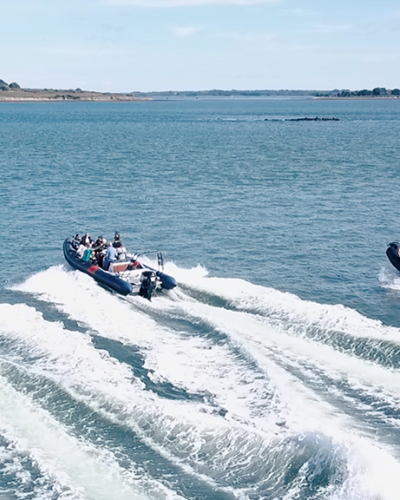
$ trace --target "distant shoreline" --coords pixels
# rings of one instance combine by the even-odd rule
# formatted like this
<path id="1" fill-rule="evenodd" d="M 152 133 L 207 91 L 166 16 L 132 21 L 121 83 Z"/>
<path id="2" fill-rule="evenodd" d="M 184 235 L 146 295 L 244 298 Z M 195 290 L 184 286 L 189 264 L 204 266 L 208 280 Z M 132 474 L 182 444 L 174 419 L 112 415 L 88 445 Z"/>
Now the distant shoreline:
<path id="1" fill-rule="evenodd" d="M 91 102 L 131 102 L 148 101 L 153 99 L 146 97 L 139 97 L 131 94 L 119 93 L 105 93 L 88 91 L 74 90 L 57 90 L 35 89 L 9 89 L 7 90 L 0 90 L 0 102 L 7 102 L 11 103 L 16 102 L 72 102 L 76 101 Z"/>
<path id="2" fill-rule="evenodd" d="M 292 99 L 299 98 L 321 100 L 400 100 L 400 95 L 390 93 L 374 94 L 360 94 L 368 91 L 353 92 L 341 91 L 292 91 L 288 90 L 242 91 L 235 90 L 227 91 L 220 90 L 202 91 L 176 91 L 154 92 L 108 93 L 89 91 L 84 91 L 80 89 L 72 90 L 37 89 L 8 88 L 0 91 L 0 102 L 77 102 L 135 102 L 161 100 L 217 98 L 224 99 L 234 98 L 273 99 L 285 98 Z M 381 90 L 386 92 L 386 88 Z"/>

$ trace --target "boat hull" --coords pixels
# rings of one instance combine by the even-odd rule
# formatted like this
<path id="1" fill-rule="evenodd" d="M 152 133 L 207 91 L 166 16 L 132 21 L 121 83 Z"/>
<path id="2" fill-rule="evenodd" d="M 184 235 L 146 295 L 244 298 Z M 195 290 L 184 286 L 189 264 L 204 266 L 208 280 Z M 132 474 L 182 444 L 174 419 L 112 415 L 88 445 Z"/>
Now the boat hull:
<path id="1" fill-rule="evenodd" d="M 139 275 L 145 275 L 149 272 L 153 273 L 157 277 L 155 289 L 171 290 L 177 285 L 176 280 L 172 277 L 159 270 L 157 271 L 147 266 L 141 264 L 141 269 L 137 274 L 136 279 L 136 283 L 127 281 L 127 279 L 122 279 L 118 274 L 124 275 L 124 271 L 127 267 L 129 263 L 116 261 L 114 267 L 115 273 L 108 272 L 92 262 L 85 262 L 78 256 L 73 244 L 75 238 L 71 237 L 65 240 L 63 246 L 63 250 L 66 261 L 74 268 L 89 275 L 100 284 L 115 291 L 120 294 L 125 295 L 134 294 L 143 295 L 145 286 Z"/>
<path id="2" fill-rule="evenodd" d="M 386 253 L 389 260 L 396 269 L 400 271 L 400 266 L 399 247 L 399 243 L 395 242 L 391 242 L 388 246 Z"/>
<path id="3" fill-rule="evenodd" d="M 64 241 L 63 250 L 66 261 L 74 268 L 89 275 L 97 282 L 123 295 L 127 295 L 131 293 L 133 288 L 131 284 L 116 276 L 102 269 L 98 266 L 91 263 L 87 263 L 78 257 L 76 252 L 72 245 L 73 238 L 68 238 Z"/>

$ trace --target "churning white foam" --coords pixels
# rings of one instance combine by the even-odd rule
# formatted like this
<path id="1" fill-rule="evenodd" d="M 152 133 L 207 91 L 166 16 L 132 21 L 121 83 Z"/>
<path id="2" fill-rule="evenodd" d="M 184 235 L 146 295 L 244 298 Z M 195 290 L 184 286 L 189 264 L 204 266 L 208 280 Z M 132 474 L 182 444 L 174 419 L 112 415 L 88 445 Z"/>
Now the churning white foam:
<path id="1" fill-rule="evenodd" d="M 379 279 L 380 283 L 383 288 L 390 289 L 394 291 L 400 291 L 400 279 L 398 271 L 393 268 L 389 269 L 385 267 L 381 269 L 379 275 Z"/>
<path id="2" fill-rule="evenodd" d="M 213 344 L 205 339 L 188 335 L 184 332 L 173 331 L 160 325 L 136 308 L 135 304 L 140 303 L 143 307 L 143 299 L 135 297 L 127 301 L 114 296 L 98 287 L 91 279 L 79 273 L 67 273 L 61 268 L 52 268 L 47 271 L 34 276 L 21 286 L 22 290 L 38 294 L 41 298 L 54 304 L 60 310 L 81 323 L 105 337 L 123 342 L 140 348 L 145 360 L 145 366 L 154 382 L 167 381 L 194 394 L 203 394 L 207 400 L 210 395 L 215 406 L 228 410 L 228 418 L 234 415 L 241 421 L 247 421 L 251 416 L 256 417 L 257 408 L 261 408 L 264 412 L 258 424 L 267 427 L 275 422 L 278 418 L 270 400 L 269 413 L 265 414 L 265 398 L 273 398 L 274 389 L 266 378 L 248 371 L 246 363 L 240 363 L 225 346 Z"/>
<path id="3" fill-rule="evenodd" d="M 188 273 L 184 273 L 180 278 L 180 282 L 190 288 L 222 298 L 236 308 L 242 310 L 266 315 L 270 318 L 277 319 L 281 318 L 288 325 L 304 325 L 304 329 L 315 326 L 326 331 L 341 332 L 356 337 L 372 338 L 400 343 L 400 329 L 383 325 L 381 321 L 368 318 L 354 310 L 340 304 L 335 305 L 321 304 L 301 299 L 297 296 L 288 292 L 281 292 L 274 289 L 253 284 L 241 279 L 215 278 Z"/>
<path id="4" fill-rule="evenodd" d="M 110 453 L 100 448 L 96 448 L 82 439 L 78 439 L 68 434 L 67 430 L 47 412 L 36 405 L 26 395 L 16 391 L 3 376 L 0 376 L 0 400 L 2 409 L 0 415 L 0 433 L 9 442 L 8 451 L 13 450 L 13 464 L 14 472 L 21 474 L 22 468 L 18 458 L 26 454 L 36 464 L 47 481 L 53 484 L 51 492 L 44 490 L 38 492 L 40 498 L 45 498 L 56 491 L 61 492 L 58 498 L 79 499 L 111 500 L 118 498 L 129 500 L 150 498 L 141 487 L 138 480 L 136 485 L 132 485 L 133 474 L 124 475 Z"/>
<path id="5" fill-rule="evenodd" d="M 337 443 L 348 448 L 349 478 L 352 492 L 364 492 L 364 498 L 375 492 L 383 498 L 394 499 L 392 477 L 400 473 L 399 463 L 393 456 L 390 448 L 376 444 L 358 434 L 351 419 L 333 407 L 284 368 L 288 363 L 301 369 L 317 368 L 333 379 L 346 377 L 353 387 L 376 393 L 381 391 L 395 398 L 399 388 L 398 374 L 338 352 L 331 348 L 306 339 L 293 337 L 269 324 L 266 312 L 272 310 L 284 311 L 286 315 L 307 322 L 321 322 L 324 328 L 341 329 L 355 335 L 383 338 L 394 335 L 395 331 L 341 306 L 325 306 L 300 300 L 295 296 L 252 285 L 241 280 L 229 280 L 210 278 L 184 271 L 188 287 L 224 298 L 241 311 L 233 311 L 201 303 L 178 289 L 172 300 L 162 298 L 148 305 L 148 314 L 134 308 L 136 298 L 130 303 L 100 289 L 90 278 L 75 272 L 66 273 L 61 267 L 52 269 L 34 276 L 18 288 L 22 291 L 32 293 L 51 303 L 69 316 L 107 337 L 140 346 L 146 352 L 146 366 L 156 370 L 155 381 L 169 380 L 194 392 L 211 387 L 217 394 L 224 389 L 236 397 L 234 383 L 213 386 L 212 378 L 218 378 L 222 366 L 222 377 L 229 381 L 229 367 L 233 367 L 231 382 L 237 382 L 251 368 L 234 359 L 224 346 L 210 345 L 206 339 L 198 338 L 190 339 L 185 332 L 171 331 L 151 318 L 152 310 L 163 311 L 167 314 L 178 315 L 196 323 L 200 321 L 223 333 L 256 363 L 277 392 L 280 411 L 287 420 L 290 433 L 314 429 L 332 436 Z M 140 396 L 133 402 L 126 399 L 125 382 L 118 383 L 117 396 L 99 379 L 86 393 L 85 399 L 100 410 L 99 397 L 90 397 L 87 393 L 102 393 L 116 404 L 125 415 L 132 413 L 139 418 L 134 422 L 128 417 L 130 424 L 134 427 L 143 422 L 135 408 L 136 402 L 140 410 L 162 434 L 184 437 L 180 444 L 195 450 L 206 436 L 209 444 L 226 439 L 226 432 L 244 435 L 249 442 L 255 437 L 248 425 L 243 428 L 227 418 L 213 418 L 213 425 L 200 405 L 172 404 L 154 397 L 150 400 L 140 386 L 136 388 Z M 336 498 L 351 498 L 348 487 L 345 492 L 337 492 Z M 167 358 L 177 359 L 177 369 L 171 368 Z M 266 429 L 262 439 L 271 442 L 271 436 Z M 227 357 L 226 365 L 218 361 L 221 355 Z M 262 316 L 255 314 L 255 307 L 261 307 Z M 201 374 L 201 368 L 210 371 L 210 376 Z M 161 438 L 160 447 L 165 450 L 166 442 Z M 375 458 L 379 453 L 383 459 L 378 464 Z M 255 424 L 254 414 L 248 413 L 248 417 Z M 262 391 L 269 387 L 262 381 Z M 249 398 L 244 386 L 243 397 Z M 176 450 L 172 446 L 169 451 L 174 454 Z M 177 278 L 184 283 L 184 275 Z M 190 366 L 191 357 L 195 368 Z M 209 425 L 216 426 L 211 432 Z M 118 412 L 113 411 L 118 421 Z"/>
<path id="6" fill-rule="evenodd" d="M 29 369 L 34 373 L 41 374 L 53 380 L 76 399 L 84 402 L 97 412 L 119 425 L 131 428 L 142 441 L 182 469 L 215 487 L 214 479 L 197 470 L 201 462 L 203 471 L 205 464 L 197 457 L 202 447 L 218 449 L 222 442 L 228 439 L 233 449 L 228 447 L 223 453 L 240 453 L 239 449 L 234 450 L 244 441 L 253 443 L 249 448 L 257 451 L 267 437 L 236 422 L 229 422 L 218 414 L 208 413 L 205 405 L 188 401 L 174 401 L 162 399 L 150 391 L 144 391 L 141 382 L 134 377 L 126 364 L 119 363 L 105 352 L 95 349 L 91 344 L 88 336 L 64 329 L 61 324 L 48 322 L 43 319 L 40 313 L 29 307 L 22 305 L 0 305 L 0 332 L 13 340 L 16 344 L 23 343 L 30 355 L 36 354 L 35 365 Z"/>

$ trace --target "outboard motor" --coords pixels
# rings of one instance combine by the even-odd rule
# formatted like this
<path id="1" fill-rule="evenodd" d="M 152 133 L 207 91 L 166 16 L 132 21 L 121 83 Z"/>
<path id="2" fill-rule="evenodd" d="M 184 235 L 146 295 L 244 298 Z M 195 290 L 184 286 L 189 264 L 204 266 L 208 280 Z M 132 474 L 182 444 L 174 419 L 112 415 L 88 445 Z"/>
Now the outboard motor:
<path id="1" fill-rule="evenodd" d="M 142 273 L 141 278 L 141 286 L 139 291 L 139 295 L 151 301 L 151 297 L 154 290 L 156 286 L 156 275 L 154 271 L 150 270 L 147 270 Z"/>

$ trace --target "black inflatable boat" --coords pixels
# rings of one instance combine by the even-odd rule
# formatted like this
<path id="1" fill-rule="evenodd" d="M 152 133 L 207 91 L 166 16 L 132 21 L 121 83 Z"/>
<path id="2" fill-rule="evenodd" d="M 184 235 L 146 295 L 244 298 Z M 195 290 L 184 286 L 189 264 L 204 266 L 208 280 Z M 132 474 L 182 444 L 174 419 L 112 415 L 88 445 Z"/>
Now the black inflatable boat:
<path id="1" fill-rule="evenodd" d="M 170 290 L 176 286 L 176 280 L 163 272 L 163 260 L 161 252 L 157 252 L 158 271 L 140 262 L 137 257 L 132 257 L 122 260 L 117 260 L 113 262 L 112 271 L 102 269 L 98 263 L 93 259 L 86 262 L 81 256 L 78 251 L 78 245 L 74 237 L 70 237 L 65 240 L 63 246 L 63 250 L 66 261 L 74 268 L 89 275 L 100 284 L 125 296 L 130 294 L 142 296 L 150 300 L 153 293 L 158 290 Z"/>
<path id="2" fill-rule="evenodd" d="M 394 267 L 400 271 L 400 254 L 399 256 L 400 244 L 397 242 L 391 242 L 393 243 L 389 243 L 386 253 L 388 258 Z"/>

